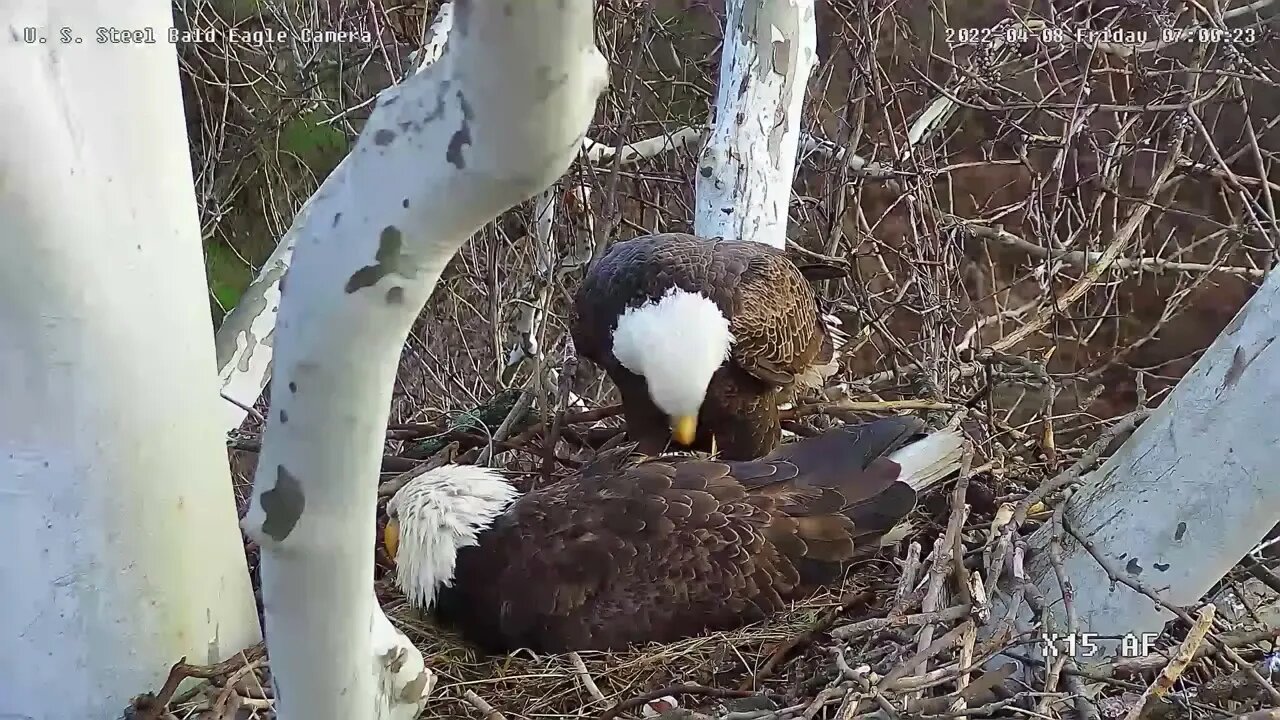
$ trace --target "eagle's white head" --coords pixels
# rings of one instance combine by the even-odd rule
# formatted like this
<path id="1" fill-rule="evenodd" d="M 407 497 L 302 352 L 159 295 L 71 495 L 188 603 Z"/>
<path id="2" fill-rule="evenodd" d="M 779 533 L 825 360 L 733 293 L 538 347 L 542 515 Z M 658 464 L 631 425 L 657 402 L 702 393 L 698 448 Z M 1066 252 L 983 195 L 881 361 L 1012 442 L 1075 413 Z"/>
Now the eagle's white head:
<path id="1" fill-rule="evenodd" d="M 713 301 L 703 295 L 673 287 L 657 300 L 626 310 L 620 317 L 613 335 L 613 354 L 625 368 L 645 378 L 650 396 L 657 407 L 668 416 L 676 443 L 691 445 L 696 435 L 697 417 L 713 374 L 728 358 L 734 340 L 728 320 Z"/>
<path id="2" fill-rule="evenodd" d="M 384 532 L 384 546 L 396 565 L 396 583 L 411 603 L 424 609 L 430 609 L 441 586 L 448 587 L 453 583 L 458 549 L 476 545 L 478 537 L 520 494 L 499 472 L 486 468 L 462 465 L 446 465 L 428 471 L 410 481 L 396 492 L 387 504 L 388 523 Z"/>

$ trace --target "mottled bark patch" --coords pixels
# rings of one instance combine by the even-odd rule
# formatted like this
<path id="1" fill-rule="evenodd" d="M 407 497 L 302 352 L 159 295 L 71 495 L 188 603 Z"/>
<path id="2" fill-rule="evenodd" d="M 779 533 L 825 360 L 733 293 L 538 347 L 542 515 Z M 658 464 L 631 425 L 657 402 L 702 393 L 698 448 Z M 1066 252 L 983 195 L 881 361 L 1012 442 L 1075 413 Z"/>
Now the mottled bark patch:
<path id="1" fill-rule="evenodd" d="M 278 284 L 282 294 L 287 267 L 284 263 L 277 262 L 272 268 L 264 273 L 262 277 L 249 285 L 235 309 L 228 317 L 229 324 L 225 323 L 215 337 L 215 350 L 218 367 L 220 371 L 234 358 L 242 338 L 245 350 L 241 356 L 238 366 L 239 372 L 247 372 L 254 350 L 260 341 L 251 331 L 252 322 L 267 309 L 268 304 L 266 296 L 267 289 L 274 283 Z M 237 331 L 234 326 L 242 326 Z"/>
<path id="2" fill-rule="evenodd" d="M 465 169 L 465 161 L 462 154 L 463 147 L 472 144 L 473 140 L 470 130 L 470 122 L 473 116 L 472 110 L 463 93 L 459 91 L 457 96 L 463 115 L 461 126 L 455 131 L 450 140 L 446 154 L 447 161 L 459 169 Z"/>
<path id="3" fill-rule="evenodd" d="M 1180 542 L 1185 535 L 1188 528 L 1187 523 L 1183 522 L 1179 522 L 1175 530 L 1174 538 L 1175 542 Z"/>
<path id="4" fill-rule="evenodd" d="M 539 98 L 548 98 L 569 80 L 569 76 L 566 72 L 558 75 L 554 74 L 554 69 L 550 66 L 541 66 L 536 70 L 534 79 L 535 87 L 535 92 Z"/>
<path id="5" fill-rule="evenodd" d="M 305 498 L 299 481 L 282 464 L 277 469 L 277 481 L 274 488 L 263 493 L 261 497 L 261 505 L 265 515 L 265 519 L 262 525 L 262 532 L 278 542 L 283 542 L 294 529 L 305 507 Z"/>
<path id="6" fill-rule="evenodd" d="M 1263 342 L 1261 347 L 1257 351 L 1246 357 L 1246 352 L 1243 347 L 1239 346 L 1234 351 L 1230 365 L 1216 394 L 1220 396 L 1226 389 L 1234 387 L 1247 369 L 1277 338 L 1273 336 Z"/>
<path id="7" fill-rule="evenodd" d="M 291 393 L 297 393 L 297 386 L 296 382 L 290 381 L 288 384 L 288 388 Z"/>
<path id="8" fill-rule="evenodd" d="M 279 419 L 282 424 L 287 424 L 289 417 L 287 411 L 282 408 L 279 412 Z"/>
<path id="9" fill-rule="evenodd" d="M 1128 562 L 1125 567 L 1126 572 L 1132 575 L 1139 575 L 1144 571 L 1137 558 L 1131 558 Z"/>
<path id="10" fill-rule="evenodd" d="M 772 44 L 772 63 L 775 72 L 786 77 L 790 71 L 791 61 L 791 42 L 785 38 L 781 40 L 775 40 Z"/>
<path id="11" fill-rule="evenodd" d="M 403 238 L 401 231 L 396 226 L 387 226 L 382 230 L 379 240 L 379 247 L 375 255 L 375 264 L 360 268 L 350 277 L 345 286 L 345 292 L 349 294 L 373 285 L 391 273 L 401 271 L 408 263 L 408 257 L 401 253 Z"/>
<path id="12" fill-rule="evenodd" d="M 392 143 L 396 137 L 396 133 L 389 129 L 384 128 L 375 132 L 374 139 L 375 144 L 379 146 L 386 146 Z"/>
<path id="13" fill-rule="evenodd" d="M 1153 567 L 1160 572 L 1164 572 L 1168 571 L 1171 565 L 1167 563 L 1153 563 Z"/>
<path id="14" fill-rule="evenodd" d="M 445 111 L 445 105 L 444 98 L 451 86 L 451 82 L 447 80 L 442 81 L 437 95 L 435 107 L 424 116 L 424 123 L 430 123 L 441 117 Z"/>
<path id="15" fill-rule="evenodd" d="M 413 703 L 420 701 L 427 688 L 432 676 L 429 670 L 423 670 L 420 674 L 407 684 L 402 690 L 401 697 L 404 702 Z"/>
<path id="16" fill-rule="evenodd" d="M 406 659 L 407 651 L 402 647 L 395 647 L 383 654 L 382 659 L 383 663 L 392 674 L 399 673 L 403 666 Z"/>

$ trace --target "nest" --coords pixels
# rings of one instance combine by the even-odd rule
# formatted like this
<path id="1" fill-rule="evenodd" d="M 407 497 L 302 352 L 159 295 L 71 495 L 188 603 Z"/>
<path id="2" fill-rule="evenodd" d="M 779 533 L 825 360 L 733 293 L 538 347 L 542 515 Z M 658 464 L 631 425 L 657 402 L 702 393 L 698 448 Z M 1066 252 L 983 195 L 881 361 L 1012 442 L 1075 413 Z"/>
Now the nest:
<path id="1" fill-rule="evenodd" d="M 438 681 L 423 717 L 532 718 L 707 717 L 725 720 L 781 720 L 825 718 L 998 718 L 1065 717 L 1095 718 L 1276 717 L 1267 707 L 1280 705 L 1268 677 L 1280 664 L 1275 648 L 1280 629 L 1250 622 L 1252 611 L 1216 613 L 1209 605 L 1174 609 L 1150 587 L 1102 561 L 1111 577 L 1180 615 L 1140 653 L 1105 665 L 1089 664 L 1070 610 L 1044 616 L 1041 593 L 1023 577 L 1028 535 L 1048 524 L 1057 542 L 1083 542 L 1064 520 L 1062 509 L 1078 479 L 1147 417 L 1140 408 L 1115 422 L 1087 448 L 1057 447 L 1058 467 L 1041 457 L 1017 457 L 975 443 L 959 476 L 922 496 L 913 520 L 914 533 L 899 546 L 849 567 L 843 586 L 827 588 L 765 623 L 622 652 L 586 652 L 561 656 L 484 656 L 413 608 L 392 588 L 387 564 L 380 561 L 379 595 L 386 613 L 422 652 Z M 559 448 L 549 462 L 554 477 L 572 472 L 581 459 L 623 434 L 614 406 L 564 416 L 560 442 L 545 442 L 547 428 L 517 393 L 504 393 L 441 424 L 392 426 L 387 465 L 413 464 L 414 470 L 387 473 L 380 495 L 385 499 L 411 477 L 445 462 L 471 462 L 505 447 L 508 469 L 527 489 L 544 481 L 548 445 Z M 168 704 L 179 717 L 270 717 L 270 693 L 261 647 L 216 668 L 174 667 L 174 677 L 210 677 L 210 684 Z M 808 435 L 834 422 L 862 420 L 874 404 L 824 400 L 796 406 L 788 426 Z M 1276 579 L 1256 562 L 1248 559 L 1211 593 L 1224 608 L 1224 594 L 1243 598 L 1246 578 Z M 993 602 L 988 588 L 993 567 L 1004 567 L 1002 602 Z M 1031 625 L 1015 625 L 1009 607 L 1031 609 Z M 137 717 L 162 706 L 153 695 L 143 697 Z M 1055 556 L 1058 577 L 1068 580 Z"/>

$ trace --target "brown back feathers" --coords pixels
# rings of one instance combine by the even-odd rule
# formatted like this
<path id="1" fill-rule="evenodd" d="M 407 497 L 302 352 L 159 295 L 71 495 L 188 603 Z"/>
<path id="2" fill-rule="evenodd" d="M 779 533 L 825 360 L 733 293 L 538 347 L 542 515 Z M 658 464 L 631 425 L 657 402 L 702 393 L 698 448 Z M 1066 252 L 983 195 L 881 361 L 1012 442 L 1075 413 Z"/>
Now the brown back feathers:
<path id="1" fill-rule="evenodd" d="M 524 647 L 540 652 L 619 648 L 636 643 L 673 641 L 706 631 L 728 629 L 766 618 L 810 590 L 802 580 L 802 565 L 832 566 L 875 546 L 881 536 L 914 509 L 917 490 L 888 456 L 925 428 L 918 420 L 894 417 L 855 428 L 841 428 L 785 446 L 759 461 L 719 462 L 687 456 L 637 460 L 623 449 L 607 452 L 583 472 L 520 498 L 480 536 L 478 545 L 459 550 L 453 586 L 440 590 L 438 614 L 483 648 L 497 652 Z"/>

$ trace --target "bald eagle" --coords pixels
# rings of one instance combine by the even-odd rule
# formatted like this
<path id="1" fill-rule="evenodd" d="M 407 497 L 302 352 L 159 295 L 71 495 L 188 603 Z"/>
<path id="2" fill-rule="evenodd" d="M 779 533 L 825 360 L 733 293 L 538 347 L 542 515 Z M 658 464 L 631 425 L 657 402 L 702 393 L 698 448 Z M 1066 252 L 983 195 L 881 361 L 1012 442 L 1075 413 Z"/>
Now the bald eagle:
<path id="1" fill-rule="evenodd" d="M 622 447 L 606 452 L 580 473 L 521 496 L 496 470 L 467 466 L 443 466 L 411 480 L 388 501 L 384 545 L 396 564 L 396 582 L 413 605 L 427 609 L 482 650 L 497 654 L 521 648 L 552 653 L 675 641 L 710 630 L 725 630 L 763 619 L 839 575 L 842 563 L 899 538 L 919 493 L 958 469 L 963 439 L 954 429 L 929 433 L 918 418 L 892 417 L 857 426 L 837 427 L 821 435 L 789 443 L 756 462 L 720 462 L 689 455 L 636 459 Z"/>
<path id="2" fill-rule="evenodd" d="M 731 460 L 756 459 L 775 449 L 782 438 L 778 404 L 789 401 L 797 389 L 818 388 L 838 369 L 839 347 L 845 340 L 834 318 L 823 314 L 809 282 L 781 250 L 756 242 L 728 242 L 669 232 L 615 243 L 588 271 L 574 297 L 571 335 L 578 353 L 603 369 L 620 391 L 629 437 L 642 453 L 653 454 L 667 450 L 670 441 L 693 450 L 713 451 L 712 437 L 720 457 Z"/>

